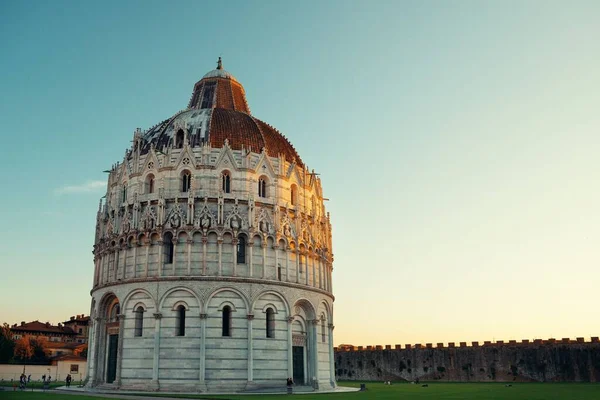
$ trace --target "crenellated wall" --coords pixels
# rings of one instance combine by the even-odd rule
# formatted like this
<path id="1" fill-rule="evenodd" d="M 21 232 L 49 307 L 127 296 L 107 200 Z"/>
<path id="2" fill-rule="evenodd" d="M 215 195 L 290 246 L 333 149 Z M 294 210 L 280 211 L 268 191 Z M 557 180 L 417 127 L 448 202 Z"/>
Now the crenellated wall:
<path id="1" fill-rule="evenodd" d="M 385 346 L 355 346 L 343 345 L 334 349 L 336 374 L 337 380 L 406 380 L 467 382 L 472 381 L 496 381 L 500 382 L 525 381 L 549 382 L 553 381 L 570 382 L 600 382 L 600 342 L 597 336 L 586 342 L 583 337 L 575 340 L 567 338 L 560 339 L 511 341 L 485 341 L 482 345 L 473 341 L 469 347 L 466 342 L 460 342 L 458 346 L 454 343 L 425 344 Z"/>

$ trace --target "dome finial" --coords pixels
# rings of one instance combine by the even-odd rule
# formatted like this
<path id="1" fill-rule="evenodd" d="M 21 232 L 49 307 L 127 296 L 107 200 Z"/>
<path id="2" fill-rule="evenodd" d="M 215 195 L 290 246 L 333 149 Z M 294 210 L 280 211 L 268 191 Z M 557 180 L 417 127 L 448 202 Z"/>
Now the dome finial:
<path id="1" fill-rule="evenodd" d="M 220 56 L 219 56 L 217 64 L 217 70 L 222 70 L 223 68 L 222 64 L 222 60 Z"/>

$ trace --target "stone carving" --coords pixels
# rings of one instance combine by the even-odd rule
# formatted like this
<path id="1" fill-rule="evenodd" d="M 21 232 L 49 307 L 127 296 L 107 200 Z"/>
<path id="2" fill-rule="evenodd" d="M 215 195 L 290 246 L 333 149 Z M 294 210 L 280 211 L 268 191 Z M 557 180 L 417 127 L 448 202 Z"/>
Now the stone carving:
<path id="1" fill-rule="evenodd" d="M 170 228 L 177 229 L 181 227 L 186 219 L 186 214 L 179 205 L 180 204 L 175 204 L 170 210 L 165 220 L 165 224 Z"/>
<path id="2" fill-rule="evenodd" d="M 153 206 L 147 206 L 142 216 L 141 221 L 141 225 L 142 229 L 146 230 L 150 230 L 155 228 L 156 226 L 157 217 L 155 213 L 154 208 Z"/>
<path id="3" fill-rule="evenodd" d="M 289 217 L 287 212 L 282 216 L 280 227 L 281 225 L 281 233 L 285 236 L 289 238 L 291 237 L 295 239 L 296 239 L 296 233 L 295 228 L 292 222 Z"/>
<path id="4" fill-rule="evenodd" d="M 241 209 L 238 203 L 238 199 L 236 197 L 235 202 L 225 221 L 225 226 L 228 226 L 235 231 L 242 229 L 247 227 L 247 222 L 246 218 L 242 214 Z"/>
<path id="5" fill-rule="evenodd" d="M 272 233 L 273 233 L 272 228 L 272 221 L 270 216 L 266 208 L 261 208 L 260 212 L 256 219 L 257 223 L 256 224 L 261 232 L 265 234 Z"/>
<path id="6" fill-rule="evenodd" d="M 207 199 L 205 196 L 203 206 L 197 211 L 194 220 L 194 226 L 197 228 L 201 228 L 205 234 L 208 229 L 212 225 L 216 225 L 216 218 L 209 208 Z"/>
<path id="7" fill-rule="evenodd" d="M 128 233 L 131 229 L 132 220 L 132 216 L 131 212 L 126 211 L 123 219 L 121 225 L 121 233 Z"/>

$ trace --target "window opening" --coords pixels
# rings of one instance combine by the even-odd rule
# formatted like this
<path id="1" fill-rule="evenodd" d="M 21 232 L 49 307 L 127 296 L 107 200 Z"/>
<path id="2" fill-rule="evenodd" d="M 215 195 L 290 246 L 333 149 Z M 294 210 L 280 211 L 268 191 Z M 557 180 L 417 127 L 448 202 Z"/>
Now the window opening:
<path id="1" fill-rule="evenodd" d="M 143 332 L 143 316 L 144 310 L 142 306 L 140 306 L 136 309 L 135 314 L 135 323 L 134 336 L 137 337 L 141 337 Z"/>
<path id="2" fill-rule="evenodd" d="M 226 337 L 230 337 L 231 335 L 231 309 L 229 306 L 225 306 L 222 311 L 222 336 Z"/>
<path id="3" fill-rule="evenodd" d="M 182 192 L 187 192 L 190 190 L 191 186 L 191 173 L 187 172 L 184 172 L 182 176 Z"/>
<path id="4" fill-rule="evenodd" d="M 202 103 L 200 108 L 212 108 L 215 89 L 215 82 L 209 82 L 205 84 L 202 100 Z"/>
<path id="5" fill-rule="evenodd" d="M 181 305 L 177 307 L 177 332 L 176 336 L 185 336 L 185 325 L 186 311 L 185 306 Z"/>
<path id="6" fill-rule="evenodd" d="M 267 197 L 266 192 L 266 187 L 267 189 L 266 183 L 266 179 L 262 178 L 260 178 L 258 184 L 258 193 L 259 197 L 263 197 L 263 198 Z"/>
<path id="7" fill-rule="evenodd" d="M 173 235 L 169 232 L 167 232 L 164 237 L 164 263 L 167 264 L 172 264 L 173 262 L 174 254 L 174 250 Z"/>
<path id="8" fill-rule="evenodd" d="M 230 193 L 231 189 L 231 178 L 228 172 L 224 172 L 222 175 L 222 189 L 224 193 Z"/>
<path id="9" fill-rule="evenodd" d="M 291 205 L 297 205 L 297 187 L 296 185 L 292 185 L 291 188 Z"/>
<path id="10" fill-rule="evenodd" d="M 154 193 L 154 177 L 153 175 L 149 175 L 147 179 L 147 193 L 149 194 Z"/>
<path id="11" fill-rule="evenodd" d="M 246 262 L 246 241 L 244 236 L 240 236 L 238 237 L 237 248 L 237 263 L 240 264 L 245 264 Z"/>
<path id="12" fill-rule="evenodd" d="M 274 338 L 275 336 L 275 326 L 274 311 L 272 308 L 268 308 L 266 312 L 266 337 L 269 338 Z"/>
<path id="13" fill-rule="evenodd" d="M 179 129 L 176 135 L 175 146 L 175 148 L 182 148 L 184 143 L 184 134 L 183 130 Z"/>

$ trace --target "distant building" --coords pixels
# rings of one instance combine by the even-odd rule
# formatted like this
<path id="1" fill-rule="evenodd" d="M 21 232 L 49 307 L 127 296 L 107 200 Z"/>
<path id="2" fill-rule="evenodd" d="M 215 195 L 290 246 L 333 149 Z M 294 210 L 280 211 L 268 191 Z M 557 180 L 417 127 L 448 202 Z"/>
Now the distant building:
<path id="1" fill-rule="evenodd" d="M 44 338 L 50 342 L 55 342 L 68 343 L 72 342 L 80 344 L 87 343 L 88 331 L 88 326 L 90 317 L 82 314 L 76 316 L 72 316 L 69 321 L 66 321 L 57 325 L 53 325 L 48 322 L 43 323 L 37 320 L 30 322 L 21 321 L 20 325 L 15 324 L 10 327 L 13 340 L 18 340 L 25 336 L 28 336 L 33 339 Z"/>
<path id="2" fill-rule="evenodd" d="M 75 316 L 71 316 L 69 321 L 63 322 L 64 327 L 71 328 L 76 334 L 75 341 L 78 343 L 87 343 L 88 333 L 88 329 L 90 317 L 83 314 Z"/>
<path id="3" fill-rule="evenodd" d="M 58 325 L 53 325 L 48 322 L 43 323 L 37 320 L 36 321 L 28 322 L 22 321 L 20 325 L 15 324 L 10 328 L 13 340 L 18 340 L 25 336 L 29 336 L 31 338 L 44 338 L 51 342 L 74 342 L 77 334 L 72 328 L 63 326 L 60 322 Z"/>
<path id="4" fill-rule="evenodd" d="M 69 355 L 76 356 L 80 356 L 83 351 L 87 349 L 87 344 L 83 343 L 71 342 L 48 342 L 45 346 L 45 352 L 48 357 L 52 358 Z"/>

